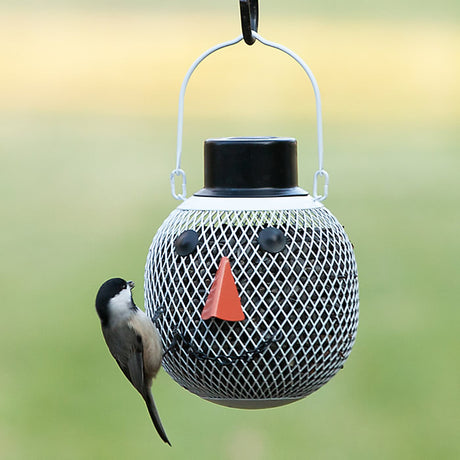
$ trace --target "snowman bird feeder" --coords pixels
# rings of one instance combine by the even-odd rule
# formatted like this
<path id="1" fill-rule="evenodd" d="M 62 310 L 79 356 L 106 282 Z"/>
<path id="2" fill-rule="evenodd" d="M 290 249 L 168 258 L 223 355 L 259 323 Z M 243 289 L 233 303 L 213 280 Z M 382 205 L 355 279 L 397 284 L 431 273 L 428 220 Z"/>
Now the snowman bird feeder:
<path id="1" fill-rule="evenodd" d="M 352 246 L 342 226 L 322 203 L 327 194 L 328 176 L 323 167 L 322 127 L 320 95 L 315 79 L 307 65 L 289 49 L 264 39 L 257 32 L 258 2 L 240 1 L 243 35 L 211 48 L 196 60 L 185 77 L 180 94 L 176 169 L 171 173 L 172 195 L 183 201 L 169 216 L 155 235 L 148 254 L 145 273 L 145 302 L 147 312 L 158 328 L 164 347 L 163 367 L 174 380 L 191 392 L 209 401 L 237 408 L 263 408 L 283 405 L 303 398 L 327 383 L 343 366 L 355 341 L 358 322 L 358 289 L 357 268 Z M 186 200 L 185 174 L 180 165 L 182 142 L 183 103 L 188 80 L 201 61 L 219 49 L 236 44 L 244 39 L 249 45 L 256 41 L 287 53 L 301 65 L 312 83 L 316 98 L 319 168 L 315 174 L 312 197 L 297 185 L 297 144 L 295 139 L 269 137 L 209 139 L 204 143 L 204 188 Z M 174 178 L 182 177 L 182 193 L 176 195 Z M 319 177 L 325 182 L 323 195 L 317 193 Z"/>

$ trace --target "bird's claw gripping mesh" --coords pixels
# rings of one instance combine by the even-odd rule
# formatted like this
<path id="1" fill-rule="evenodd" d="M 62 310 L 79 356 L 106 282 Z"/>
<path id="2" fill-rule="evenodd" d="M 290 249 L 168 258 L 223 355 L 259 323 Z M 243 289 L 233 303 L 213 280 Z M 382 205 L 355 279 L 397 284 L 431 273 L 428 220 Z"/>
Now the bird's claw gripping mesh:
<path id="1" fill-rule="evenodd" d="M 145 301 L 147 312 L 157 325 L 164 347 L 163 367 L 182 386 L 201 397 L 223 404 L 245 407 L 246 402 L 254 402 L 253 407 L 282 404 L 305 397 L 326 383 L 343 367 L 355 340 L 358 322 L 358 288 L 357 269 L 352 246 L 342 226 L 325 207 L 308 209 L 257 211 L 190 210 L 177 209 L 171 213 L 154 237 L 147 259 L 145 275 Z M 231 322 L 212 318 L 204 322 L 200 317 L 222 256 L 228 257 L 245 316 L 243 321 Z M 283 250 L 275 254 L 263 251 L 258 242 L 258 235 L 265 227 L 274 227 L 285 233 L 286 244 Z M 175 240 L 186 230 L 194 230 L 200 236 L 195 252 L 185 256 L 176 255 Z"/>

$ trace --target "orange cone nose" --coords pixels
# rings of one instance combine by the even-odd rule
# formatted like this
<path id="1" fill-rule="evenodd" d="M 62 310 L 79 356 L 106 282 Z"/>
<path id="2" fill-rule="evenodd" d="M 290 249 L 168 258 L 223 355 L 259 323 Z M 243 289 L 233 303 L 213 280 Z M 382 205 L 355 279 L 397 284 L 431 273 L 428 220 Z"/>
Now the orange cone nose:
<path id="1" fill-rule="evenodd" d="M 241 321 L 245 319 L 240 300 L 232 272 L 229 259 L 226 257 L 222 257 L 203 310 L 200 316 L 204 321 L 213 317 L 228 321 Z"/>

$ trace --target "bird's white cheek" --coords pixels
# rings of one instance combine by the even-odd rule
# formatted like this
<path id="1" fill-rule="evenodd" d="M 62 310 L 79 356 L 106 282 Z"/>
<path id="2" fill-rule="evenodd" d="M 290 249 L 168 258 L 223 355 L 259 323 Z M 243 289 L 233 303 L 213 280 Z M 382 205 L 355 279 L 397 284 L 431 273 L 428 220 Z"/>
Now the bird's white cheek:
<path id="1" fill-rule="evenodd" d="M 120 321 L 125 320 L 130 317 L 132 313 L 130 309 L 132 306 L 132 301 L 131 292 L 129 288 L 123 290 L 117 295 L 111 299 L 109 305 L 112 317 L 116 318 Z"/>

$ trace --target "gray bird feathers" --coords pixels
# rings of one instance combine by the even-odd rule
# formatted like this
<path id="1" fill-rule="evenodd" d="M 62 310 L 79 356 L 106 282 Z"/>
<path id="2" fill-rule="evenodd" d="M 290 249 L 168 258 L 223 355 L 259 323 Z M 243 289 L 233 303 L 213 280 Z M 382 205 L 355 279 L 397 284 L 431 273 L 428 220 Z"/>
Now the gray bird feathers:
<path id="1" fill-rule="evenodd" d="M 108 347 L 123 373 L 144 399 L 153 423 L 159 435 L 164 442 L 170 444 L 160 419 L 151 391 L 152 382 L 161 366 L 162 352 L 161 340 L 153 323 L 144 312 L 137 307 L 134 303 L 131 292 L 134 286 L 133 281 L 126 281 L 120 278 L 111 278 L 102 285 L 97 293 L 95 307 L 101 322 L 102 332 Z"/>

